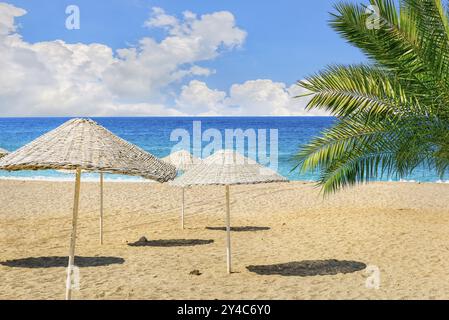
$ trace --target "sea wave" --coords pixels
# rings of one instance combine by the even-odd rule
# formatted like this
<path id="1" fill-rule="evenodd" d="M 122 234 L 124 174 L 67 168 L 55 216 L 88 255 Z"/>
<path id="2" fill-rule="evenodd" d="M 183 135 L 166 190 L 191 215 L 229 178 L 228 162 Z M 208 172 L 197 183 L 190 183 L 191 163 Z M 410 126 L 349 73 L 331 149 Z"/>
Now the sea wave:
<path id="1" fill-rule="evenodd" d="M 421 182 L 413 179 L 401 179 L 397 182 L 410 183 L 416 183 Z"/>
<path id="2" fill-rule="evenodd" d="M 74 182 L 74 174 L 66 174 L 63 176 L 43 176 L 39 175 L 31 176 L 0 176 L 0 180 L 25 181 L 38 181 L 61 182 Z M 139 177 L 131 176 L 127 176 L 105 175 L 104 182 L 123 183 L 155 183 L 155 181 L 149 180 Z M 389 182 L 412 183 L 428 183 L 449 184 L 449 180 L 445 180 L 423 181 L 412 179 L 404 179 L 396 180 L 388 179 L 390 180 L 378 181 L 379 182 Z M 88 173 L 82 176 L 82 182 L 99 182 L 99 177 Z M 296 179 L 292 179 L 291 181 L 296 181 L 308 183 L 315 183 L 316 181 L 312 179 L 304 179 L 300 180 Z"/>
<path id="3" fill-rule="evenodd" d="M 0 176 L 0 180 L 24 181 L 36 181 L 59 182 L 74 182 L 74 175 L 69 175 L 66 177 L 62 177 L 40 176 L 20 177 L 4 176 Z M 151 180 L 146 180 L 142 178 L 136 177 L 125 178 L 119 177 L 113 178 L 115 177 L 105 177 L 104 182 L 123 183 L 151 183 L 156 182 Z M 82 182 L 99 182 L 99 177 L 82 177 Z"/>

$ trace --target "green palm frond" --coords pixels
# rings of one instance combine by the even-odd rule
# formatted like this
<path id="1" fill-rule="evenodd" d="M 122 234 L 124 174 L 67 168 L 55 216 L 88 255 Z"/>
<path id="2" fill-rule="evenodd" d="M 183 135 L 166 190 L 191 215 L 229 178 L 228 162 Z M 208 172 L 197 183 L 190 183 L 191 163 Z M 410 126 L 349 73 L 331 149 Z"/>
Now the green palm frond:
<path id="1" fill-rule="evenodd" d="M 447 65 L 449 60 L 446 54 L 437 54 L 437 52 L 442 53 L 446 51 L 433 48 L 433 32 L 419 25 L 417 15 L 422 16 L 425 9 L 422 4 L 412 8 L 409 3 L 413 0 L 401 1 L 399 13 L 393 1 L 387 0 L 371 0 L 372 5 L 379 9 L 378 25 L 372 29 L 368 28 L 369 19 L 373 19 L 373 15 L 367 11 L 366 6 L 350 4 L 336 4 L 336 13 L 332 14 L 331 26 L 349 42 L 359 48 L 376 64 L 395 74 L 395 76 L 409 88 L 413 89 L 414 94 L 418 95 L 424 100 L 429 97 L 428 91 L 437 91 L 441 96 L 440 105 L 443 98 L 448 98 L 447 91 L 448 87 L 446 82 L 442 81 L 440 77 L 441 73 L 436 67 L 435 61 L 439 60 L 441 65 Z M 416 0 L 417 3 L 431 3 L 440 2 L 440 0 Z M 434 96 L 431 100 L 437 100 L 440 96 Z M 436 21 L 437 17 L 429 20 Z"/>
<path id="2" fill-rule="evenodd" d="M 403 32 L 398 25 L 398 12 L 389 5 L 386 5 L 392 1 L 372 1 L 373 5 L 384 9 L 389 8 L 387 13 L 380 11 L 381 15 L 378 20 L 374 20 L 379 26 L 374 25 L 372 29 L 369 28 L 370 23 L 369 19 L 376 19 L 376 16 L 369 12 L 365 6 L 352 4 L 343 3 L 335 5 L 336 13 L 333 13 L 330 25 L 350 43 L 361 49 L 369 58 L 390 70 L 394 70 L 406 79 L 413 79 L 414 73 L 423 69 L 425 64 L 421 59 L 419 50 L 413 38 L 408 37 L 408 32 Z"/>
<path id="3" fill-rule="evenodd" d="M 428 1 L 414 0 L 406 0 L 404 3 L 410 17 L 409 18 L 415 27 L 416 31 L 416 43 L 421 49 L 422 54 L 429 67 L 435 74 L 435 78 L 448 89 L 449 65 L 449 22 L 441 1 L 439 0 Z"/>
<path id="4" fill-rule="evenodd" d="M 420 166 L 424 165 L 436 170 L 442 176 L 449 170 L 449 18 L 441 0 L 372 0 L 370 4 L 380 12 L 374 28 L 368 27 L 372 17 L 366 6 L 342 3 L 336 5 L 329 24 L 350 43 L 361 49 L 371 59 L 369 64 L 345 66 L 338 65 L 332 66 L 298 83 L 300 87 L 307 89 L 312 96 L 307 109 L 317 108 L 326 110 L 339 119 L 338 123 L 304 146 L 296 155 L 297 167 L 302 171 L 320 171 L 318 182 L 326 193 L 335 191 L 343 187 L 373 180 L 385 175 L 394 175 L 400 178 L 407 176 Z"/>
<path id="5" fill-rule="evenodd" d="M 330 112 L 337 117 L 346 117 L 354 115 L 360 112 L 368 112 L 368 116 L 388 116 L 393 117 L 402 115 L 411 112 L 424 112 L 424 110 L 420 110 L 419 101 L 413 96 L 409 96 L 406 90 L 394 75 L 381 68 L 362 65 L 344 67 L 346 66 L 331 66 L 316 75 L 298 83 L 298 85 L 309 90 L 311 92 L 315 93 L 307 107 L 308 109 L 315 108 L 321 108 Z"/>

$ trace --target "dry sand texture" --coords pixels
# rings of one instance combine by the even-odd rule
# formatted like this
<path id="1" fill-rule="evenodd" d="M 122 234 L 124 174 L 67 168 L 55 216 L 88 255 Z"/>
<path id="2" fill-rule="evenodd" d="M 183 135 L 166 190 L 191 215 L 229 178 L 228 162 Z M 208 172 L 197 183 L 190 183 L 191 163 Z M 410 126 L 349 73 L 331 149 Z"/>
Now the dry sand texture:
<path id="1" fill-rule="evenodd" d="M 324 200 L 312 184 L 299 182 L 231 187 L 231 222 L 234 227 L 261 227 L 237 229 L 232 234 L 234 274 L 226 275 L 225 234 L 219 227 L 224 227 L 224 187 L 195 187 L 186 191 L 186 229 L 181 231 L 179 218 L 181 191 L 173 187 L 152 183 L 105 183 L 105 245 L 99 245 L 99 186 L 95 182 L 82 183 L 78 238 L 76 254 L 81 257 L 77 262 L 80 267 L 80 290 L 74 292 L 73 299 L 346 299 L 376 299 L 449 298 L 449 184 L 375 183 L 344 191 Z M 64 299 L 66 257 L 68 252 L 74 184 L 65 182 L 11 181 L 1 180 L 0 188 L 0 299 Z M 366 288 L 366 280 L 371 274 L 364 267 L 373 265 L 379 268 L 381 281 L 379 290 Z M 144 235 L 150 242 L 148 246 L 128 246 Z M 272 266 L 288 263 L 282 267 Z"/>

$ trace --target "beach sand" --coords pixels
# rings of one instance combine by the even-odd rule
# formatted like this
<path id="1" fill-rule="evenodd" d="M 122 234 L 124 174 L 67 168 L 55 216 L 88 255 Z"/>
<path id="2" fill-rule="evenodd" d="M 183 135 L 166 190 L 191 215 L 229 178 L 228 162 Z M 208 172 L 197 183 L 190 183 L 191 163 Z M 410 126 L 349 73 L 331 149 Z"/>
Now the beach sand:
<path id="1" fill-rule="evenodd" d="M 169 186 L 152 183 L 105 183 L 105 245 L 99 245 L 99 184 L 90 182 L 81 184 L 81 200 L 76 255 L 83 257 L 80 264 L 80 290 L 73 293 L 73 299 L 403 299 L 449 299 L 449 184 L 377 183 L 355 187 L 324 199 L 312 183 L 299 182 L 231 187 L 231 220 L 234 227 L 254 226 L 266 230 L 232 232 L 233 274 L 226 274 L 225 231 L 205 229 L 207 227 L 224 227 L 224 187 L 195 187 L 186 191 L 186 230 L 180 229 L 181 190 Z M 66 272 L 64 267 L 69 245 L 74 184 L 65 182 L 21 181 L 1 180 L 0 188 L 0 299 L 64 299 Z M 214 240 L 209 244 L 172 247 L 160 246 L 133 247 L 126 244 L 138 240 L 142 235 L 153 241 L 186 239 Z M 285 270 L 276 275 L 263 275 L 247 270 L 248 266 L 264 266 L 297 262 L 302 268 L 291 271 Z M 380 274 L 380 286 L 377 290 L 365 284 L 376 275 L 377 267 Z M 337 274 L 315 275 L 325 273 L 332 268 Z M 192 270 L 199 270 L 200 275 L 190 275 Z M 270 271 L 271 267 L 258 267 Z"/>

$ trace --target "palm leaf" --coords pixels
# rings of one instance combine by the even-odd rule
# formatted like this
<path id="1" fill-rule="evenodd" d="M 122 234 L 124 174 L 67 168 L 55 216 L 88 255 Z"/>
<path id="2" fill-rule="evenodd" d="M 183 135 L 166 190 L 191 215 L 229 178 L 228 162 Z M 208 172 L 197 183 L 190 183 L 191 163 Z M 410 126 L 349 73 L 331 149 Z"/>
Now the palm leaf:
<path id="1" fill-rule="evenodd" d="M 301 87 L 307 89 L 312 96 L 307 109 L 317 108 L 326 110 L 339 119 L 338 123 L 302 147 L 296 156 L 297 165 L 295 169 L 320 172 L 318 181 L 326 194 L 348 186 L 377 179 L 385 175 L 404 178 L 422 165 L 434 169 L 442 176 L 449 170 L 449 22 L 447 12 L 440 0 L 403 0 L 398 3 L 391 0 L 372 0 L 371 4 L 379 11 L 378 28 L 368 28 L 367 24 L 370 14 L 365 6 L 348 3 L 337 4 L 329 24 L 350 43 L 361 49 L 371 59 L 369 64 L 347 66 L 333 65 L 297 83 Z"/>

